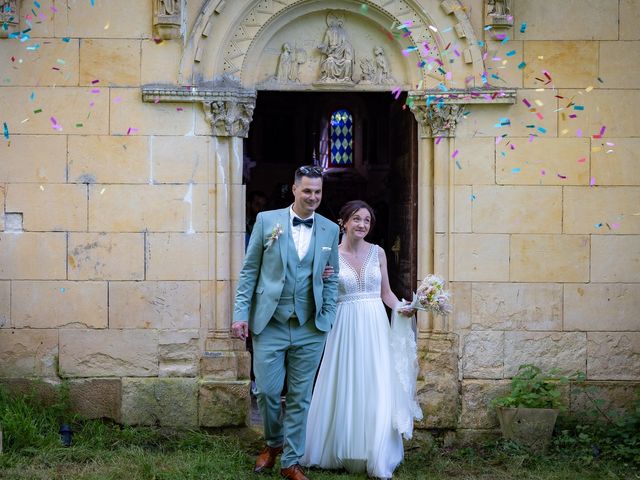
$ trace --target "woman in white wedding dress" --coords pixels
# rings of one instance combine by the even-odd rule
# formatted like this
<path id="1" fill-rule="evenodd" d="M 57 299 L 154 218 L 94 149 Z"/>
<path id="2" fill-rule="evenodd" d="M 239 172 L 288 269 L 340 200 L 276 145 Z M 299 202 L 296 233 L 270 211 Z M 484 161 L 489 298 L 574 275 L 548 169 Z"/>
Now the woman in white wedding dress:
<path id="1" fill-rule="evenodd" d="M 372 478 L 391 478 L 394 470 L 403 459 L 402 435 L 410 439 L 414 417 L 421 418 L 421 412 L 415 401 L 415 384 L 416 376 L 415 345 L 411 323 L 415 311 L 398 300 L 390 289 L 384 249 L 363 240 L 376 222 L 372 208 L 364 202 L 356 200 L 346 204 L 341 210 L 340 217 L 344 233 L 339 249 L 340 266 L 338 303 L 335 323 L 328 336 L 324 354 L 315 386 L 308 417 L 305 453 L 300 464 L 328 469 L 345 469 L 350 472 L 365 472 Z M 383 303 L 394 309 L 396 323 L 392 332 Z"/>

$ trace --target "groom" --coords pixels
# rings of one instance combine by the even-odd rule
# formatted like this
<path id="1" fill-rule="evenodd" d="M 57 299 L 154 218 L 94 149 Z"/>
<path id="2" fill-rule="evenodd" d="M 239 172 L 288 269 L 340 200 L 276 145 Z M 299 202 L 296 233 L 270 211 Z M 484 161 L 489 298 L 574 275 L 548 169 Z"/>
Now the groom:
<path id="1" fill-rule="evenodd" d="M 293 188 L 294 202 L 290 207 L 259 213 L 251 234 L 237 288 L 232 329 L 233 335 L 244 340 L 251 329 L 253 344 L 253 363 L 256 381 L 256 395 L 263 421 L 266 445 L 257 458 L 254 471 L 259 473 L 272 468 L 278 455 L 282 452 L 281 475 L 292 480 L 307 480 L 298 462 L 304 452 L 307 415 L 311 396 L 313 380 L 321 358 L 326 336 L 335 318 L 338 275 L 338 226 L 315 212 L 321 202 L 323 181 L 321 167 L 303 166 L 296 170 Z M 288 379 L 285 412 L 282 417 L 280 399 L 286 373 Z M 333 267 L 335 273 L 323 280 L 323 271 L 326 265 Z"/>

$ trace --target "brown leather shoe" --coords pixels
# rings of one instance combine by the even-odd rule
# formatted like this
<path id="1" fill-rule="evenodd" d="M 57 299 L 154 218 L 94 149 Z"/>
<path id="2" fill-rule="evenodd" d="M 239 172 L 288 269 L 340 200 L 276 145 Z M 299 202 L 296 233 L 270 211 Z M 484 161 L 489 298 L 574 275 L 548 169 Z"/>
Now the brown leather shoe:
<path id="1" fill-rule="evenodd" d="M 261 473 L 265 471 L 273 468 L 275 461 L 277 457 L 283 450 L 283 446 L 277 447 L 271 447 L 267 445 L 263 449 L 258 456 L 256 460 L 254 471 L 256 473 Z"/>
<path id="2" fill-rule="evenodd" d="M 281 469 L 281 476 L 288 479 L 293 480 L 310 480 L 305 475 L 303 470 L 299 464 L 295 464 L 289 467 Z"/>

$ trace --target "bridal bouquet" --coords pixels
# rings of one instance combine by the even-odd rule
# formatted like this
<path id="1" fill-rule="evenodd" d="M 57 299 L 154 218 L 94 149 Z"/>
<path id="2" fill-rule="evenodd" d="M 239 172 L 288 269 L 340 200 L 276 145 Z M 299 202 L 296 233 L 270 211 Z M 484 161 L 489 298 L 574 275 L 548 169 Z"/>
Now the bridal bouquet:
<path id="1" fill-rule="evenodd" d="M 436 275 L 428 274 L 423 280 L 415 292 L 410 306 L 418 310 L 429 311 L 435 314 L 446 316 L 452 311 L 451 301 L 449 292 L 444 289 L 445 281 Z"/>

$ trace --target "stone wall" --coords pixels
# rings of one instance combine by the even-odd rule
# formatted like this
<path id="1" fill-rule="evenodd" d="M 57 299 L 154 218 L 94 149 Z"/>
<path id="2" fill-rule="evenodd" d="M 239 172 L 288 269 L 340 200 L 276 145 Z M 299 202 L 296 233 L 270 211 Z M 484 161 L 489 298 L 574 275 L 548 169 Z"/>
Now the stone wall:
<path id="1" fill-rule="evenodd" d="M 39 1 L 40 9 L 21 1 L 21 30 L 30 27 L 29 38 L 0 38 L 0 121 L 7 124 L 0 151 L 0 379 L 13 389 L 24 390 L 26 378 L 41 378 L 53 386 L 63 378 L 69 380 L 77 410 L 91 417 L 105 416 L 129 423 L 220 426 L 245 422 L 248 403 L 247 358 L 239 344 L 224 337 L 240 255 L 230 246 L 242 244 L 244 216 L 241 174 L 241 143 L 214 137 L 199 103 L 143 103 L 140 86 L 153 83 L 177 85 L 185 39 L 160 40 L 153 28 L 152 0 Z M 452 142 L 450 178 L 439 180 L 449 186 L 450 223 L 438 211 L 418 213 L 435 227 L 437 273 L 448 273 L 455 299 L 449 330 L 422 338 L 420 396 L 426 415 L 422 427 L 475 431 L 494 430 L 497 421 L 488 406 L 523 362 L 582 372 L 605 393 L 613 409 L 630 405 L 633 389 L 640 384 L 640 124 L 640 0 L 513 0 L 514 29 L 484 30 L 482 0 L 464 0 L 477 38 L 486 44 L 485 68 L 492 85 L 517 88 L 517 102 L 511 106 L 467 105 Z M 420 3 L 451 31 L 460 13 L 451 2 L 425 0 Z M 216 10 L 211 14 L 220 20 L 210 38 L 221 38 L 235 27 L 228 15 L 242 8 L 228 1 L 227 18 Z M 579 390 L 566 392 L 573 411 L 587 408 Z M 189 2 L 188 27 L 198 26 L 199 2 Z M 433 195 L 431 179 L 421 187 L 421 195 Z"/>
<path id="2" fill-rule="evenodd" d="M 455 219 L 453 274 L 455 299 L 454 329 L 460 336 L 461 411 L 459 423 L 460 431 L 497 428 L 497 419 L 487 408 L 489 401 L 504 390 L 520 364 L 533 363 L 543 368 L 560 368 L 564 373 L 583 372 L 612 406 L 630 405 L 640 380 L 640 159 L 638 155 L 640 124 L 640 57 L 639 2 L 634 0 L 592 2 L 576 1 L 514 1 L 514 28 L 502 32 L 512 39 L 505 43 L 489 38 L 488 75 L 497 74 L 507 85 L 518 87 L 516 105 L 499 113 L 468 107 L 469 114 L 460 123 L 455 144 L 459 153 L 454 171 Z M 576 388 L 566 398 L 572 412 L 581 412 L 590 407 Z M 508 117 L 510 126 L 498 125 Z"/>

